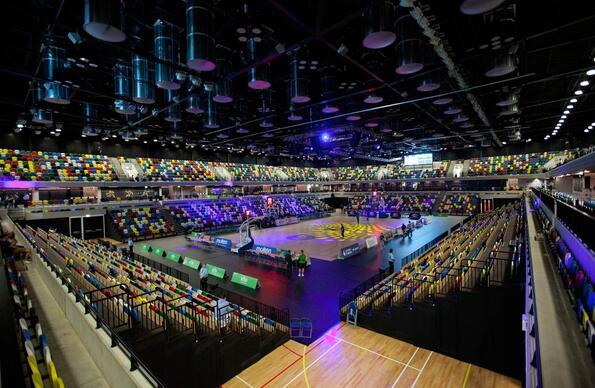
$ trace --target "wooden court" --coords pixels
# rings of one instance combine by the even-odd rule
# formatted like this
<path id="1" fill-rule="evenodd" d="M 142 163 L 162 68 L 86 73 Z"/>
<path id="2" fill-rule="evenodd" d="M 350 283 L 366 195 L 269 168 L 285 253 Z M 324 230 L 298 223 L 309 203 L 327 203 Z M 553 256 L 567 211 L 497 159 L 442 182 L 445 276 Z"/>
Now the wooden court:
<path id="1" fill-rule="evenodd" d="M 355 328 L 341 323 L 330 330 L 323 336 L 307 347 L 294 341 L 289 341 L 276 349 L 258 362 L 225 383 L 223 387 L 410 387 L 521 387 L 520 381 L 511 378 L 468 363 L 464 362 L 361 328 Z"/>
<path id="2" fill-rule="evenodd" d="M 366 237 L 373 236 L 380 236 L 384 231 L 397 228 L 410 221 L 406 219 L 376 218 L 368 219 L 361 217 L 359 225 L 353 217 L 337 214 L 333 216 L 319 219 L 303 221 L 296 224 L 281 226 L 270 229 L 253 230 L 252 234 L 256 244 L 296 251 L 303 249 L 308 256 L 324 260 L 334 261 L 342 248 L 357 243 L 363 244 Z M 436 217 L 428 216 L 432 223 L 415 230 L 414 238 L 418 240 L 426 237 L 433 237 L 447 230 L 465 218 L 456 216 L 442 217 Z M 239 233 L 232 233 L 221 236 L 236 242 L 239 240 Z M 341 238 L 341 225 L 345 226 L 345 237 Z"/>

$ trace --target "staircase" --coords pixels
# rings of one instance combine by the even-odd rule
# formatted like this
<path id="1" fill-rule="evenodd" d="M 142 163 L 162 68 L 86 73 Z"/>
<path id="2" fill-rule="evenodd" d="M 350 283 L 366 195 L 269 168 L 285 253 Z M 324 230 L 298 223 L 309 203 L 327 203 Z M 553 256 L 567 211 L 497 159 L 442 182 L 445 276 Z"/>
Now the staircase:
<path id="1" fill-rule="evenodd" d="M 432 214 L 436 214 L 438 211 L 438 207 L 439 209 L 440 205 L 446 194 L 444 194 L 442 193 L 436 197 L 436 200 L 432 208 Z"/>
<path id="2" fill-rule="evenodd" d="M 109 157 L 110 161 L 112 165 L 112 167 L 118 178 L 118 180 L 123 181 L 127 181 L 131 180 L 129 178 L 124 171 L 117 157 Z"/>
<path id="3" fill-rule="evenodd" d="M 164 207 L 159 207 L 159 209 L 165 220 L 173 225 L 175 233 L 178 235 L 182 235 L 187 233 L 186 232 L 185 228 L 178 223 L 177 219 L 173 216 L 172 215 L 170 210 Z"/>

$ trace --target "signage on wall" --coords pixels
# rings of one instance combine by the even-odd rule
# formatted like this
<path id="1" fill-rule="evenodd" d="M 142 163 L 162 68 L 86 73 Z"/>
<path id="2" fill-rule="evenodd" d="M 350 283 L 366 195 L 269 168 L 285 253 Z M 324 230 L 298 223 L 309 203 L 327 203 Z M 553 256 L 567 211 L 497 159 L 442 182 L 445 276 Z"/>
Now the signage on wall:
<path id="1" fill-rule="evenodd" d="M 361 247 L 357 243 L 341 248 L 339 259 L 345 259 L 353 256 L 361 252 Z"/>
<path id="2" fill-rule="evenodd" d="M 278 251 L 277 250 L 275 247 L 271 247 L 259 245 L 254 245 L 252 249 L 258 252 L 269 254 L 274 254 Z"/>
<path id="3" fill-rule="evenodd" d="M 404 155 L 404 165 L 408 166 L 421 165 L 429 165 L 433 163 L 433 154 L 431 153 L 424 153 L 420 154 Z"/>
<path id="4" fill-rule="evenodd" d="M 231 240 L 219 237 L 215 237 L 213 240 L 213 244 L 219 247 L 230 250 L 232 246 L 232 242 Z"/>

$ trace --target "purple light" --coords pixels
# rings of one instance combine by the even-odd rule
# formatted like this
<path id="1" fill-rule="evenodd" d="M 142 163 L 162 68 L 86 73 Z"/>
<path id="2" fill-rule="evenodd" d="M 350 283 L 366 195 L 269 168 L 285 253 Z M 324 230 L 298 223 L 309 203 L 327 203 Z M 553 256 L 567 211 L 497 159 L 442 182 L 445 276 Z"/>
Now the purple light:
<path id="1" fill-rule="evenodd" d="M 330 137 L 328 133 L 323 133 L 321 137 L 323 138 L 321 139 L 325 142 L 328 142 L 330 139 Z"/>

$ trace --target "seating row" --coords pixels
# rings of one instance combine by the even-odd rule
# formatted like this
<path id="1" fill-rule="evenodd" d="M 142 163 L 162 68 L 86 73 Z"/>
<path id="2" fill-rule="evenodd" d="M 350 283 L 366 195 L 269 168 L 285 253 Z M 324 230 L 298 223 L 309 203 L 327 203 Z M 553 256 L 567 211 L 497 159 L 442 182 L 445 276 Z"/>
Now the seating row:
<path id="1" fill-rule="evenodd" d="M 470 215 L 474 214 L 478 211 L 479 197 L 480 196 L 468 194 L 448 194 L 443 197 L 439 205 L 438 210 L 439 213 L 446 213 L 452 215 Z"/>
<path id="2" fill-rule="evenodd" d="M 450 163 L 446 161 L 435 162 L 431 165 L 419 167 L 406 166 L 400 163 L 376 165 L 328 168 L 281 166 L 277 167 L 264 165 L 188 160 L 141 158 L 129 158 L 119 157 L 119 163 L 129 165 L 136 173 L 128 179 L 136 179 L 139 173 L 135 169 L 139 168 L 145 180 L 156 181 L 195 181 L 199 182 L 220 181 L 242 181 L 246 182 L 287 181 L 367 180 L 428 178 L 445 177 Z M 103 155 L 83 155 L 52 152 L 0 149 L 0 171 L 3 178 L 10 180 L 41 181 L 113 181 L 118 179 L 110 159 Z M 556 167 L 555 162 L 562 163 L 587 152 L 579 149 L 560 151 L 484 157 L 470 160 L 467 175 L 473 176 L 541 173 L 548 168 Z"/>
<path id="3" fill-rule="evenodd" d="M 155 207 L 142 207 L 140 208 L 123 208 L 118 211 L 111 212 L 114 224 L 125 239 L 131 238 L 135 240 L 142 237 L 153 238 L 174 234 L 174 226 L 163 217 L 161 210 Z"/>
<path id="4" fill-rule="evenodd" d="M 28 373 L 31 379 L 32 386 L 36 388 L 50 387 L 55 388 L 63 388 L 64 384 L 62 378 L 58 376 L 56 368 L 52 359 L 50 348 L 46 337 L 40 324 L 33 305 L 24 276 L 18 268 L 17 264 L 13 258 L 4 258 L 4 264 L 8 281 L 13 299 L 20 338 L 25 353 Z"/>
<path id="5" fill-rule="evenodd" d="M 357 210 L 365 214 L 376 213 L 403 213 L 418 212 L 429 213 L 432 209 L 436 201 L 436 194 L 378 194 L 373 196 L 362 195 L 354 196 L 350 201 L 349 210 Z"/>

